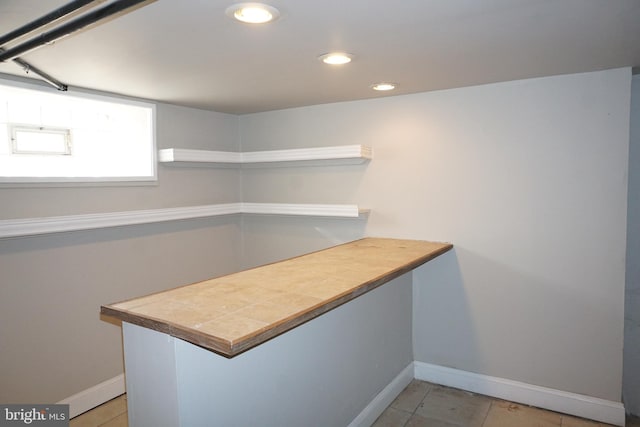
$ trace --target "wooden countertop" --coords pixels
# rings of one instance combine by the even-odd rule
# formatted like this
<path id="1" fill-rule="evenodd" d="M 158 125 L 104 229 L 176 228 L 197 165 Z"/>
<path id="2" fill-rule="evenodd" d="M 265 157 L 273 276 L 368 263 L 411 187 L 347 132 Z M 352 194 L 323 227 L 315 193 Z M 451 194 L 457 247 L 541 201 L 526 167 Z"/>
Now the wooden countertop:
<path id="1" fill-rule="evenodd" d="M 101 314 L 171 335 L 229 357 L 239 354 L 357 297 L 417 267 L 451 249 L 451 244 L 422 241 L 375 238 L 366 238 L 271 264 L 134 299 L 101 307 Z"/>

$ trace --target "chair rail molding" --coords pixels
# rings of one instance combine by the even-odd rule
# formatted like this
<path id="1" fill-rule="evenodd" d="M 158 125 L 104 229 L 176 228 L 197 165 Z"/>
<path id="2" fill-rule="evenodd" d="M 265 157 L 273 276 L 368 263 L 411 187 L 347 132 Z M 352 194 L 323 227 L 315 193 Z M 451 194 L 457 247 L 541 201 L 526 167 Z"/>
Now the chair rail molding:
<path id="1" fill-rule="evenodd" d="M 355 218 L 368 214 L 369 210 L 353 205 L 252 203 L 237 202 L 237 203 L 216 204 L 118 212 L 99 213 L 33 218 L 0 220 L 0 239 L 85 230 L 152 223 L 236 214 L 263 214 Z"/>

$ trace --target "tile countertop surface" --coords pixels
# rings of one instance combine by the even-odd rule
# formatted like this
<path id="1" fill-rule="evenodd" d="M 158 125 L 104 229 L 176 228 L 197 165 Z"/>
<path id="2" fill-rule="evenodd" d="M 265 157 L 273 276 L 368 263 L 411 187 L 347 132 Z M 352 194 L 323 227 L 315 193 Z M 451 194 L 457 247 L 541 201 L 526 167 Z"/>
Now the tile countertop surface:
<path id="1" fill-rule="evenodd" d="M 165 333 L 211 350 L 226 357 L 232 357 L 316 317 L 369 291 L 417 267 L 451 249 L 451 244 L 422 241 L 379 238 L 366 238 L 271 264 L 134 299 L 100 307 L 103 315 Z"/>

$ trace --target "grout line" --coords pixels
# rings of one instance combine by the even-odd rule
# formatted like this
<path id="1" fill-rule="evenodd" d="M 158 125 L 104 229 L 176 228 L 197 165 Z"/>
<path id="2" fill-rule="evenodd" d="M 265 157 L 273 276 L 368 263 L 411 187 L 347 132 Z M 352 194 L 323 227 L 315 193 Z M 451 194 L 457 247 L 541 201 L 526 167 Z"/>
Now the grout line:
<path id="1" fill-rule="evenodd" d="M 111 422 L 123 414 L 127 414 L 128 417 L 128 408 L 125 404 L 126 409 L 123 411 L 117 414 L 111 418 L 99 424 L 98 427 L 104 426 L 105 425 Z M 110 402 L 113 402 L 118 399 L 123 399 L 126 403 L 126 393 L 125 393 L 111 400 Z"/>
<path id="2" fill-rule="evenodd" d="M 482 422 L 481 427 L 485 427 L 484 426 L 487 420 L 489 414 L 493 406 L 493 405 L 496 401 L 496 399 L 492 398 L 491 399 L 490 405 L 489 407 Z"/>
<path id="3" fill-rule="evenodd" d="M 402 427 L 406 427 L 414 416 L 416 415 L 417 411 L 423 403 L 424 401 L 431 392 L 433 389 L 433 384 L 431 383 L 427 383 L 429 384 L 429 388 L 421 400 L 411 413 L 411 414 L 409 418 Z M 425 381 L 420 381 L 423 382 Z"/>

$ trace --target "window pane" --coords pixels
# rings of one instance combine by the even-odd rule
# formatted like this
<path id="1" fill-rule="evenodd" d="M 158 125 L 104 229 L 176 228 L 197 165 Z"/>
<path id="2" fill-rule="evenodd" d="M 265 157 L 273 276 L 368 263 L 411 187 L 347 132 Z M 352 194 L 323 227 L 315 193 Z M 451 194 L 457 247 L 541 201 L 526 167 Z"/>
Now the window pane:
<path id="1" fill-rule="evenodd" d="M 13 152 L 17 154 L 48 154 L 67 155 L 71 154 L 69 142 L 69 134 L 68 130 L 49 130 L 43 129 L 39 130 L 33 129 L 20 129 L 14 128 L 13 137 Z"/>

